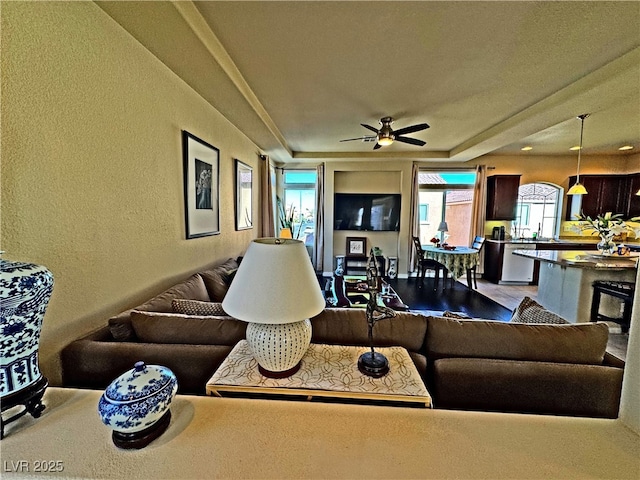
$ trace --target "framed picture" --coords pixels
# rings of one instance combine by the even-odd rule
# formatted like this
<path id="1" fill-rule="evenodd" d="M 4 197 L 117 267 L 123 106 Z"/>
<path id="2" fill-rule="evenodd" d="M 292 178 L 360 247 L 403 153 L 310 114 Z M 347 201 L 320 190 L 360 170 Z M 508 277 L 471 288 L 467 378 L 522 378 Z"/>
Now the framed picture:
<path id="1" fill-rule="evenodd" d="M 182 131 L 184 182 L 186 237 L 188 239 L 219 234 L 219 150 L 216 148 L 186 131 Z"/>
<path id="2" fill-rule="evenodd" d="M 348 256 L 366 256 L 366 237 L 347 237 L 346 241 L 347 241 L 346 251 Z"/>
<path id="3" fill-rule="evenodd" d="M 236 230 L 244 230 L 252 228 L 252 168 L 239 160 L 235 159 L 235 164 L 235 191 L 236 197 L 235 202 L 236 224 Z"/>

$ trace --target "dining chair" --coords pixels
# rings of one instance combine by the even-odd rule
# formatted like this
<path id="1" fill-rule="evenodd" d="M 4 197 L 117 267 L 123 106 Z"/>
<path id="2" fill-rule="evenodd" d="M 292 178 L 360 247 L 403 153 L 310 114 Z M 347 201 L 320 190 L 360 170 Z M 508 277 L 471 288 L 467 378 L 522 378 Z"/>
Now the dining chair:
<path id="1" fill-rule="evenodd" d="M 472 290 L 472 279 L 476 290 L 477 288 L 477 277 L 476 279 L 477 264 L 471 268 L 467 269 L 467 278 L 468 288 Z M 480 236 L 475 236 L 475 237 L 472 243 L 471 248 L 479 250 L 478 251 L 479 254 L 485 242 L 485 238 Z"/>
<path id="2" fill-rule="evenodd" d="M 444 283 L 446 287 L 446 279 L 448 271 L 442 264 L 432 259 L 425 258 L 425 253 L 422 247 L 419 237 L 413 235 L 412 239 L 416 250 L 416 261 L 418 268 L 418 277 L 423 281 L 425 276 L 426 270 L 432 270 L 435 272 L 434 289 L 436 291 L 440 276 L 440 271 L 444 270 Z"/>

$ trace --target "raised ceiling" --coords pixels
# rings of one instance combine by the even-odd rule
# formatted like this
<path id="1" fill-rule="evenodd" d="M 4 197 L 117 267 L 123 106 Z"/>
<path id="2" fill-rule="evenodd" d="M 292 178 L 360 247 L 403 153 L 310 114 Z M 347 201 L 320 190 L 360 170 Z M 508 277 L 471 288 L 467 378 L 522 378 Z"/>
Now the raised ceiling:
<path id="1" fill-rule="evenodd" d="M 271 156 L 282 162 L 321 158 L 358 158 L 369 159 L 395 157 L 465 161 L 490 153 L 508 155 L 576 155 L 567 149 L 578 143 L 580 123 L 575 117 L 586 112 L 584 154 L 623 154 L 617 149 L 626 143 L 635 146 L 631 153 L 640 152 L 640 2 L 513 2 L 298 1 L 144 2 L 97 2 L 99 6 Z M 368 134 L 360 123 L 376 126 L 383 115 L 395 117 L 394 129 L 426 121 L 432 128 L 410 135 L 428 142 L 424 147 L 396 143 L 373 152 L 373 143 L 339 141 Z M 530 144 L 534 150 L 525 154 L 519 148 Z"/>

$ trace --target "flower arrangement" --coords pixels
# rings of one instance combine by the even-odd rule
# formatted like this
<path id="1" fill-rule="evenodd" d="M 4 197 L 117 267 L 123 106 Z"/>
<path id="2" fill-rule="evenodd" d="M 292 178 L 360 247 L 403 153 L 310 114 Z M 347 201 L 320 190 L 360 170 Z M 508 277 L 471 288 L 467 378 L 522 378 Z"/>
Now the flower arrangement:
<path id="1" fill-rule="evenodd" d="M 438 246 L 440 242 L 440 239 L 436 238 L 438 237 L 434 237 L 430 240 L 431 241 L 429 242 L 434 244 L 434 246 Z"/>
<path id="2" fill-rule="evenodd" d="M 607 212 L 603 215 L 599 215 L 594 218 L 586 216 L 582 213 L 576 215 L 579 222 L 578 228 L 580 231 L 591 230 L 593 234 L 598 234 L 602 240 L 598 244 L 598 249 L 603 253 L 613 253 L 615 246 L 614 237 L 618 235 L 625 234 L 630 231 L 633 231 L 636 237 L 640 236 L 640 229 L 632 229 L 623 219 L 621 214 L 614 214 L 611 212 Z M 629 220 L 638 221 L 640 217 L 636 217 Z"/>

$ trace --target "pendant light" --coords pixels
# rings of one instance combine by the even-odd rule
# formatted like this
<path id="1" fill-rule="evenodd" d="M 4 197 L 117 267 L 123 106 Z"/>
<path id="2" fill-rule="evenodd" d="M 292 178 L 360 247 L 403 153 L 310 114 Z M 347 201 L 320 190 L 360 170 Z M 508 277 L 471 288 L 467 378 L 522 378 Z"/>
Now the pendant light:
<path id="1" fill-rule="evenodd" d="M 583 137 L 584 121 L 590 114 L 583 114 L 576 117 L 581 120 L 581 125 L 580 142 L 578 152 L 577 176 L 576 183 L 568 190 L 567 195 L 583 195 L 588 193 L 585 187 L 580 183 L 580 179 L 579 175 L 580 167 L 581 152 L 583 147 Z"/>

